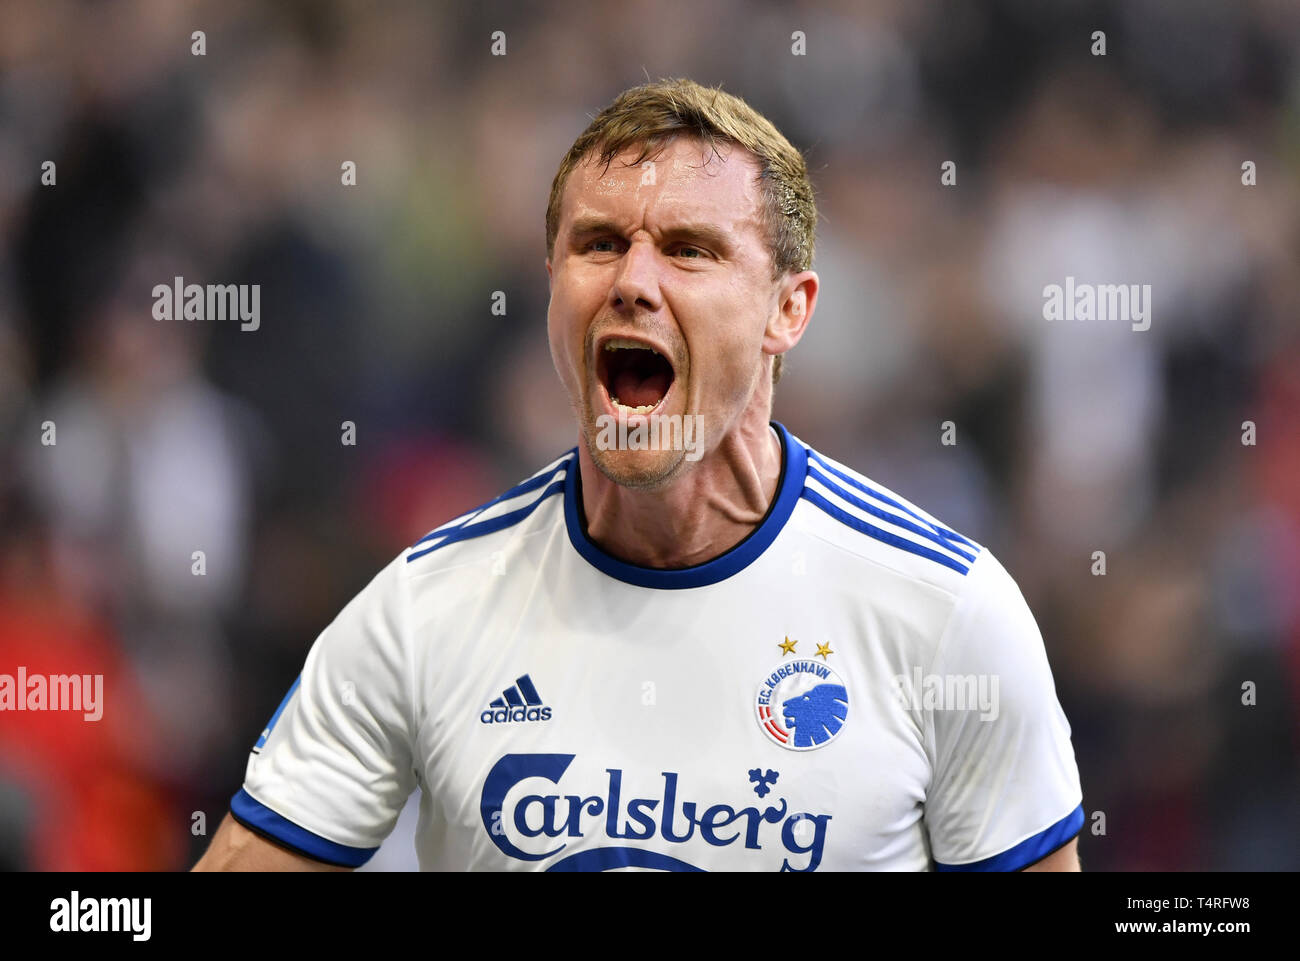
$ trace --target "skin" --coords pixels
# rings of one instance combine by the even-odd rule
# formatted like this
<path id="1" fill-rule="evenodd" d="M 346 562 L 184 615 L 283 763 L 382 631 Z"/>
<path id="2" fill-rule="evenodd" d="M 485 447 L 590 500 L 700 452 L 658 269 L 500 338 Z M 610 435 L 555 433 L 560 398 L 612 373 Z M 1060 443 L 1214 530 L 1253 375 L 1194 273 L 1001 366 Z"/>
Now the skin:
<path id="1" fill-rule="evenodd" d="M 207 850 L 193 868 L 192 872 L 220 872 L 243 871 L 288 872 L 294 871 L 315 872 L 347 871 L 351 869 L 326 864 L 284 849 L 247 829 L 227 813 L 214 836 Z"/>
<path id="2" fill-rule="evenodd" d="M 681 136 L 656 155 L 652 184 L 644 166 L 627 166 L 639 150 L 616 157 L 608 169 L 588 161 L 574 170 L 565 186 L 557 236 L 546 268 L 550 284 L 548 334 L 553 361 L 574 411 L 581 438 L 579 464 L 588 536 L 608 553 L 642 566 L 669 568 L 702 564 L 736 545 L 760 522 L 775 494 L 781 466 L 781 446 L 770 428 L 772 359 L 797 345 L 815 310 L 820 280 L 814 271 L 789 272 L 774 280 L 772 258 L 762 226 L 757 160 L 744 149 L 724 147 L 714 156 L 693 139 Z M 635 340 L 653 347 L 670 360 L 676 377 L 656 414 L 696 415 L 703 456 L 691 461 L 684 450 L 599 450 L 597 417 L 615 412 L 597 375 L 597 351 L 608 336 Z M 342 870 L 284 850 L 243 827 L 228 814 L 194 870 Z M 1079 870 L 1074 841 L 1026 870 Z"/>
<path id="3" fill-rule="evenodd" d="M 1077 837 L 1043 859 L 1023 869 L 1028 872 L 1081 872 L 1081 867 L 1077 851 Z"/>
<path id="4" fill-rule="evenodd" d="M 775 493 L 781 466 L 780 444 L 770 429 L 772 359 L 796 345 L 815 311 L 819 282 L 815 271 L 788 273 L 777 281 L 762 224 L 757 159 L 738 147 L 711 155 L 693 138 L 672 140 L 654 161 L 653 184 L 644 166 L 628 167 L 638 150 L 616 157 L 608 170 L 591 161 L 577 167 L 566 182 L 556 240 L 546 266 L 550 283 L 548 330 L 553 361 L 576 416 L 583 443 L 578 446 L 583 503 L 589 537 L 611 555 L 644 566 L 671 568 L 700 564 L 732 548 L 758 525 Z M 636 339 L 656 348 L 672 362 L 676 377 L 657 414 L 695 416 L 703 456 L 692 462 L 683 450 L 598 450 L 596 416 L 615 413 L 597 376 L 596 354 L 603 337 Z"/>

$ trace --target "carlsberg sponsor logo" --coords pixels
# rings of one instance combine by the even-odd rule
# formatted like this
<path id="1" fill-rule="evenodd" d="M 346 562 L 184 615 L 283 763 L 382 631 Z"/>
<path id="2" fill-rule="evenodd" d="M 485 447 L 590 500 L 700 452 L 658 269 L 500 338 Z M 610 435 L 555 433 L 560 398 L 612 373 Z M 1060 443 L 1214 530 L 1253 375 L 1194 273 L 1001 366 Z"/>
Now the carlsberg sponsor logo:
<path id="1" fill-rule="evenodd" d="M 662 771 L 653 782 L 658 785 L 649 797 L 636 797 L 624 786 L 624 770 L 614 767 L 605 768 L 601 777 L 582 785 L 574 782 L 594 774 L 564 776 L 576 756 L 556 754 L 506 754 L 495 764 L 484 781 L 480 805 L 483 824 L 492 843 L 508 857 L 529 862 L 545 862 L 544 870 L 603 870 L 627 865 L 675 870 L 697 870 L 689 861 L 699 842 L 714 848 L 735 846 L 737 853 L 776 850 L 782 872 L 812 872 L 821 864 L 831 815 L 795 811 L 784 797 L 769 797 L 765 802 L 733 804 L 691 799 L 690 784 L 682 782 L 677 772 Z M 572 846 L 582 838 L 598 839 L 603 843 Z"/>

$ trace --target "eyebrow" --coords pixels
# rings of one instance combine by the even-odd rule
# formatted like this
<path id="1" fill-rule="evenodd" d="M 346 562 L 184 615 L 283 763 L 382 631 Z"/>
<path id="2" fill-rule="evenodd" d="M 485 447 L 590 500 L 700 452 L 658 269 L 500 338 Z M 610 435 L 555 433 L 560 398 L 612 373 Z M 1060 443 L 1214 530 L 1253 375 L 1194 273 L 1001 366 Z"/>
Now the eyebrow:
<path id="1" fill-rule="evenodd" d="M 726 233 L 714 225 L 707 223 L 685 223 L 670 227 L 663 231 L 665 240 L 677 240 L 694 241 L 721 254 L 731 254 L 734 244 Z M 570 228 L 570 236 L 575 241 L 584 240 L 595 235 L 610 234 L 621 237 L 624 231 L 605 217 L 588 215 L 575 219 Z"/>

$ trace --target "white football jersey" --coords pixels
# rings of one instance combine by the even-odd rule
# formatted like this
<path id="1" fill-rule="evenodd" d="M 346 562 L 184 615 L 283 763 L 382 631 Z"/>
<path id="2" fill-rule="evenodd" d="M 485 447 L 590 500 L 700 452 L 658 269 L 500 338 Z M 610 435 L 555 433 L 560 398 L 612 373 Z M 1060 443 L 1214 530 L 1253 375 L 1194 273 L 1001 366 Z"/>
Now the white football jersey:
<path id="1" fill-rule="evenodd" d="M 1017 870 L 1073 839 L 1083 823 L 1080 779 L 1040 633 L 1015 583 L 990 553 L 889 491 L 817 452 L 776 424 L 784 467 L 766 519 L 742 542 L 707 564 L 672 570 L 638 567 L 605 554 L 585 533 L 576 449 L 486 505 L 433 531 L 384 568 L 315 641 L 302 671 L 255 746 L 231 811 L 243 825 L 317 860 L 353 867 L 365 862 L 388 835 L 412 790 L 422 789 L 416 849 L 425 870 Z"/>

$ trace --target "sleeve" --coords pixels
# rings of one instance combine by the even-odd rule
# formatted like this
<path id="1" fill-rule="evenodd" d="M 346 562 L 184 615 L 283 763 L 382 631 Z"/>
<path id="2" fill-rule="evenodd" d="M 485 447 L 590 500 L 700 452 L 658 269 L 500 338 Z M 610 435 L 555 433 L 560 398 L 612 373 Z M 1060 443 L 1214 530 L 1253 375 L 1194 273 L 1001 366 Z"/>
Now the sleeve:
<path id="1" fill-rule="evenodd" d="M 924 812 L 935 869 L 942 871 L 1015 871 L 1032 864 L 1069 842 L 1081 829 L 1084 819 L 1080 781 L 1067 719 L 1059 703 L 1041 634 L 1019 589 L 1000 563 L 986 550 L 970 571 L 971 582 L 959 601 L 925 680 L 931 686 L 921 717 L 933 774 Z"/>
<path id="2" fill-rule="evenodd" d="M 245 827 L 316 860 L 354 868 L 367 862 L 391 830 L 414 787 L 410 660 L 406 634 L 407 590 L 405 552 L 378 574 L 315 640 L 302 670 L 251 751 L 242 788 L 231 801 L 231 815 Z"/>

